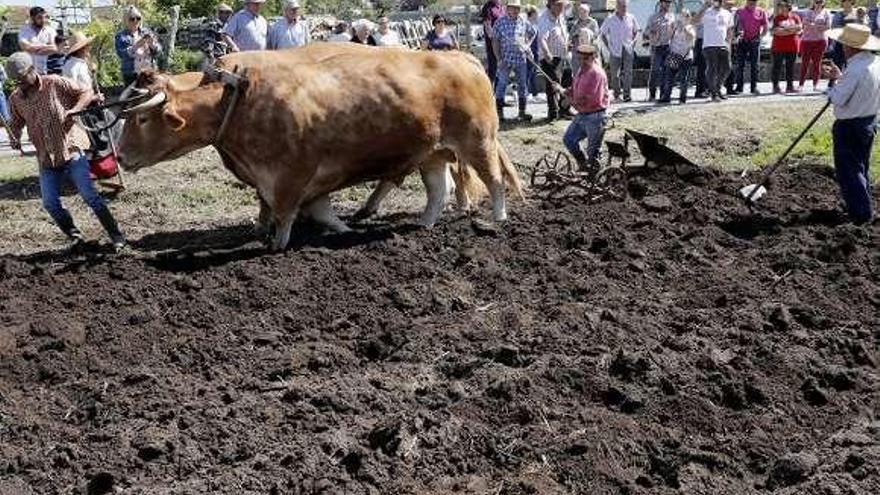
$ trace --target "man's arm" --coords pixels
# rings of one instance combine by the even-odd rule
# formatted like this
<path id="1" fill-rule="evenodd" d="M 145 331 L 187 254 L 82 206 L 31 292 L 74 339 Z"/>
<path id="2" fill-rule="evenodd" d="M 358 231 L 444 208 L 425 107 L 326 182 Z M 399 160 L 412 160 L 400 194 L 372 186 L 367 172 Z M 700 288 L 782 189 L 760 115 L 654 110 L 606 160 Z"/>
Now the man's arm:
<path id="1" fill-rule="evenodd" d="M 24 119 L 21 115 L 14 101 L 10 100 L 10 109 L 11 121 L 9 124 L 11 134 L 10 137 L 10 144 L 13 149 L 21 149 L 21 136 L 25 123 Z"/>
<path id="2" fill-rule="evenodd" d="M 66 78 L 57 78 L 56 81 L 58 93 L 62 104 L 71 104 L 66 109 L 64 116 L 65 121 L 70 118 L 75 114 L 85 110 L 96 98 L 94 91 L 90 88 L 86 88 Z"/>
<path id="3" fill-rule="evenodd" d="M 493 31 L 493 36 L 491 40 L 492 49 L 494 54 L 497 61 L 501 62 L 501 52 L 500 41 L 501 35 L 499 29 L 499 25 L 501 24 L 501 20 L 495 24 Z"/>
<path id="4" fill-rule="evenodd" d="M 829 62 L 828 65 L 823 65 L 822 69 L 823 75 L 831 81 L 836 81 L 836 84 L 828 90 L 828 98 L 834 106 L 848 104 L 854 95 L 857 88 L 860 82 L 859 77 L 849 77 L 840 70 L 833 62 Z"/>
<path id="5" fill-rule="evenodd" d="M 230 18 L 226 25 L 221 32 L 221 34 L 224 38 L 229 48 L 230 52 L 239 52 L 240 50 L 234 39 L 237 33 L 237 22 L 238 17 L 234 15 L 232 18 Z"/>

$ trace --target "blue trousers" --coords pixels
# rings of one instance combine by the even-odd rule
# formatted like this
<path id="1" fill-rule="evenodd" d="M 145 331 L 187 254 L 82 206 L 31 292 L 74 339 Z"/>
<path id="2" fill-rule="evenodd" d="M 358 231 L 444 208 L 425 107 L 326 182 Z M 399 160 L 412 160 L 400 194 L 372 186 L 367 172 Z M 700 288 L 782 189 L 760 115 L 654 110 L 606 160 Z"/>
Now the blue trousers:
<path id="1" fill-rule="evenodd" d="M 517 93 L 520 102 L 525 102 L 529 84 L 528 62 L 524 61 L 522 63 L 511 66 L 505 63 L 500 63 L 498 68 L 497 77 L 497 81 L 495 89 L 495 97 L 497 101 L 503 101 L 510 79 L 509 73 L 513 70 L 517 84 Z"/>
<path id="2" fill-rule="evenodd" d="M 651 48 L 651 71 L 649 79 L 649 99 L 655 99 L 658 89 L 662 92 L 662 89 L 665 85 L 666 71 L 667 73 L 666 60 L 670 52 L 669 45 L 662 45 Z"/>
<path id="3" fill-rule="evenodd" d="M 836 175 L 840 190 L 850 218 L 854 223 L 864 223 L 870 221 L 873 216 L 873 210 L 872 187 L 869 175 L 870 159 L 871 150 L 876 132 L 875 116 L 854 119 L 836 120 L 833 126 L 833 147 Z"/>
<path id="4" fill-rule="evenodd" d="M 0 115 L 8 124 L 11 120 L 11 117 L 9 109 L 7 100 L 5 94 L 0 90 Z"/>
<path id="5" fill-rule="evenodd" d="M 736 60 L 736 90 L 742 93 L 744 85 L 744 72 L 746 61 L 750 66 L 750 84 L 753 91 L 757 89 L 759 75 L 760 40 L 752 41 L 740 41 L 736 48 L 737 53 Z"/>
<path id="6" fill-rule="evenodd" d="M 75 229 L 72 218 L 61 202 L 61 188 L 65 181 L 69 180 L 74 184 L 79 194 L 86 204 L 97 214 L 106 208 L 103 198 L 99 195 L 89 174 L 89 163 L 81 153 L 78 157 L 66 162 L 63 166 L 55 168 L 41 167 L 39 177 L 43 207 L 65 234 L 70 235 Z"/>
<path id="7" fill-rule="evenodd" d="M 579 162 L 588 161 L 594 161 L 599 159 L 602 141 L 604 135 L 606 120 L 606 112 L 602 110 L 597 112 L 587 113 L 581 113 L 576 116 L 567 129 L 564 135 L 563 140 L 564 144 L 573 157 Z M 588 142 L 587 147 L 587 154 L 586 157 L 581 149 L 580 144 L 586 138 Z"/>

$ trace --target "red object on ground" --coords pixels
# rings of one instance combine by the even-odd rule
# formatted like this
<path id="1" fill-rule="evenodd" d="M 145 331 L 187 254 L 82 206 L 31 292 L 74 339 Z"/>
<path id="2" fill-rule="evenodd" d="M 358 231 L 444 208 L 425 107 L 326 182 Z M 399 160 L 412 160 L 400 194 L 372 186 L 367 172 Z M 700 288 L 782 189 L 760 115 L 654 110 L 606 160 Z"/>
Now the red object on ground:
<path id="1" fill-rule="evenodd" d="M 114 177 L 118 172 L 118 165 L 115 157 L 112 153 L 105 156 L 94 158 L 90 161 L 90 173 L 97 179 L 106 179 Z"/>

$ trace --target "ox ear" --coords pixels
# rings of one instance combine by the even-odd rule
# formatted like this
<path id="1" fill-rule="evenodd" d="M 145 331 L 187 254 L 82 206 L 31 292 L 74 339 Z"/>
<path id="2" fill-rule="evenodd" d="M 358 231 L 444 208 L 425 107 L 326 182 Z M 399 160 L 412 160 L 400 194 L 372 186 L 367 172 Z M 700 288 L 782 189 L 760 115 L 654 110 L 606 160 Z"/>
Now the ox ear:
<path id="1" fill-rule="evenodd" d="M 163 117 L 165 121 L 171 128 L 175 132 L 179 132 L 186 126 L 187 122 L 184 118 L 171 107 L 166 107 L 163 111 Z"/>

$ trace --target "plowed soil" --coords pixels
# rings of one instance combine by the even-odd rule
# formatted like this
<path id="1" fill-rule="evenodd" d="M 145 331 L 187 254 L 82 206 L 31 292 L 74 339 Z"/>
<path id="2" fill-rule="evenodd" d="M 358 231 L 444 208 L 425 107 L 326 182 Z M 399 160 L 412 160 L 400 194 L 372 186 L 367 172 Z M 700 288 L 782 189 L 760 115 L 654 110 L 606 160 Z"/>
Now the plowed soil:
<path id="1" fill-rule="evenodd" d="M 253 493 L 721 494 L 764 493 L 871 494 L 880 488 L 880 355 L 880 226 L 853 227 L 836 213 L 836 186 L 828 171 L 808 168 L 786 174 L 754 212 L 732 195 L 741 179 L 709 172 L 687 180 L 662 171 L 633 178 L 628 199 L 589 205 L 577 198 L 511 204 L 511 221 L 496 229 L 450 213 L 434 230 L 411 227 L 412 218 L 384 218 L 351 235 L 323 235 L 301 229 L 299 245 L 283 254 L 268 255 L 244 226 L 146 237 L 134 247 L 155 254 L 116 258 L 97 253 L 79 258 L 52 252 L 0 260 L 0 493 L 248 494 Z"/>

